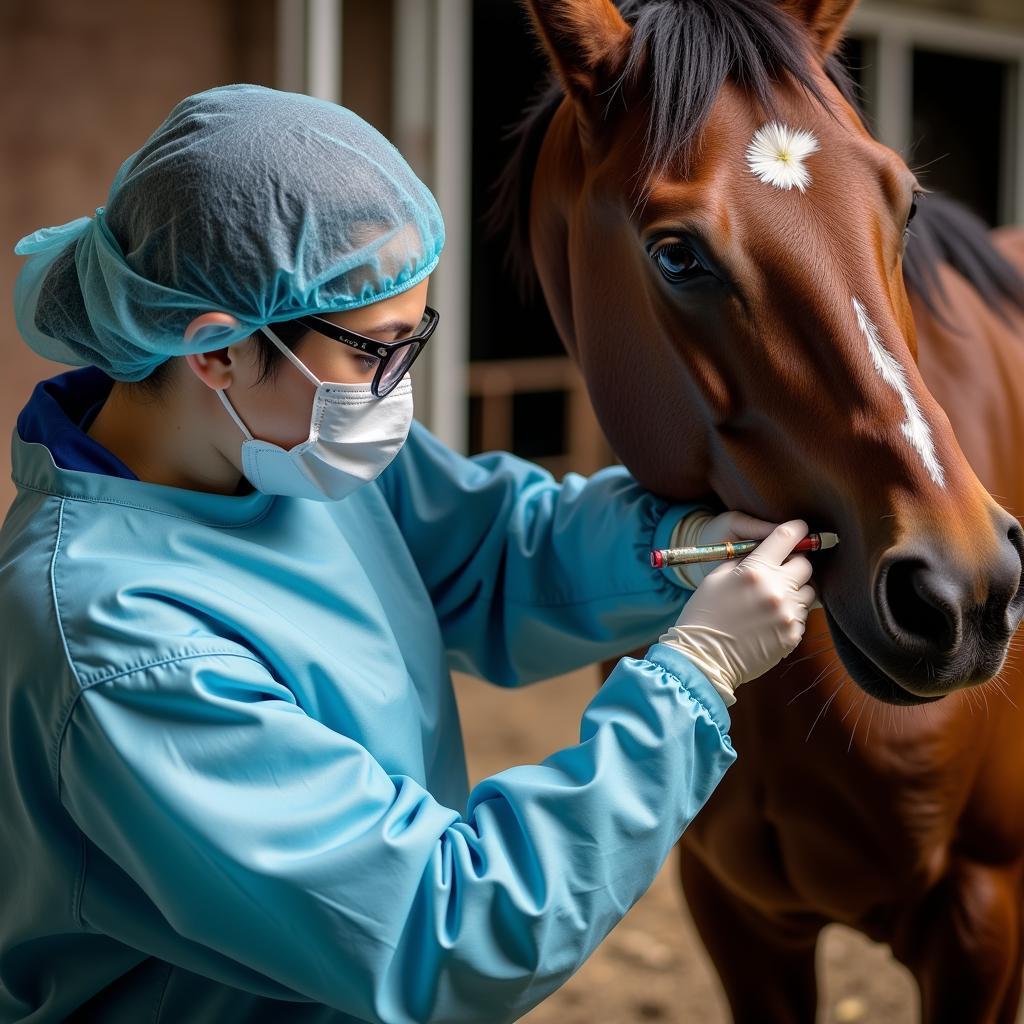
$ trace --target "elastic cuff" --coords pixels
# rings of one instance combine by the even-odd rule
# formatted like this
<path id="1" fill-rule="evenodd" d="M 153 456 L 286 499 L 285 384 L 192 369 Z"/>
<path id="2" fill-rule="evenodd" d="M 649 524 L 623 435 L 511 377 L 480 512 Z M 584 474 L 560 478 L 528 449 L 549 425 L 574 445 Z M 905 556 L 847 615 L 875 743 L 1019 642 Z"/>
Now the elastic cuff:
<path id="1" fill-rule="evenodd" d="M 677 678 L 695 700 L 707 710 L 712 720 L 723 735 L 727 735 L 731 725 L 731 719 L 725 703 L 721 696 L 705 675 L 687 658 L 679 651 L 666 644 L 656 643 L 649 648 L 645 655 L 645 659 L 659 666 Z"/>
<path id="2" fill-rule="evenodd" d="M 709 678 L 709 680 L 727 707 L 731 707 L 736 701 L 735 693 L 716 681 Z"/>

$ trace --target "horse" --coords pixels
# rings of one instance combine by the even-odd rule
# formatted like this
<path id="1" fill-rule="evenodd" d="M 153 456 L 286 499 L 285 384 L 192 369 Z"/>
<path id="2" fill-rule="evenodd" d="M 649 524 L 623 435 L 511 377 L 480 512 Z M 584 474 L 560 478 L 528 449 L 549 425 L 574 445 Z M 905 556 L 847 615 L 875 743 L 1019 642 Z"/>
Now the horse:
<path id="1" fill-rule="evenodd" d="M 812 1022 L 816 1012 L 815 946 L 823 925 L 838 921 L 888 946 L 918 982 L 923 1024 L 1014 1021 L 1021 993 L 1024 820 L 1024 676 L 1009 653 L 1024 607 L 1021 525 L 1008 509 L 1024 509 L 1024 476 L 1016 466 L 1024 435 L 1024 231 L 989 232 L 979 219 L 922 187 L 901 157 L 871 137 L 836 55 L 853 0 L 525 0 L 528 14 L 552 69 L 552 82 L 523 120 L 497 195 L 521 259 L 536 276 L 562 342 L 581 372 L 612 451 L 645 487 L 678 501 L 706 501 L 776 521 L 798 517 L 841 536 L 838 548 L 813 556 L 820 599 L 801 647 L 766 676 L 743 687 L 731 716 L 737 760 L 681 841 L 680 876 L 690 910 L 738 1022 Z"/>

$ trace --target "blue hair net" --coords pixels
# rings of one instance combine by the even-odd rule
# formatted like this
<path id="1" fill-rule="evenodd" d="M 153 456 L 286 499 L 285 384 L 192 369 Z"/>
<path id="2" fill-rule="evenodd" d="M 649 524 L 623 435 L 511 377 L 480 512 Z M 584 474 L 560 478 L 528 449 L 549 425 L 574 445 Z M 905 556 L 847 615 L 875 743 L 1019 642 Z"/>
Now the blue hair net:
<path id="1" fill-rule="evenodd" d="M 63 363 L 95 365 L 116 379 L 138 381 L 171 356 L 217 349 L 247 337 L 264 325 L 311 313 L 341 311 L 385 299 L 415 285 L 434 270 L 444 242 L 443 222 L 436 201 L 395 148 L 376 130 L 348 109 L 314 98 L 248 85 L 232 85 L 199 93 L 180 102 L 142 148 L 125 161 L 115 177 L 105 208 L 62 226 L 42 229 L 20 240 L 14 251 L 28 257 L 14 288 L 17 328 L 36 353 Z M 211 310 L 225 311 L 240 320 L 239 328 L 220 327 L 187 345 L 182 335 L 193 318 Z"/>

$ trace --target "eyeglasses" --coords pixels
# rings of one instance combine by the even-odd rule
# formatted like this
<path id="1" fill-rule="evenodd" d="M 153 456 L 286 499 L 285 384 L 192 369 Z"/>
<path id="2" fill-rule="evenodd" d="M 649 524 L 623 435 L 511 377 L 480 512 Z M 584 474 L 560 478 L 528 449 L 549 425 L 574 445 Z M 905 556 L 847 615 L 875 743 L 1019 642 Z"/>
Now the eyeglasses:
<path id="1" fill-rule="evenodd" d="M 379 360 L 371 384 L 371 393 L 380 399 L 391 392 L 403 378 L 424 347 L 437 326 L 440 314 L 428 305 L 418 326 L 409 336 L 394 342 L 382 342 L 339 326 L 321 317 L 310 315 L 297 318 L 293 322 L 364 353 Z"/>

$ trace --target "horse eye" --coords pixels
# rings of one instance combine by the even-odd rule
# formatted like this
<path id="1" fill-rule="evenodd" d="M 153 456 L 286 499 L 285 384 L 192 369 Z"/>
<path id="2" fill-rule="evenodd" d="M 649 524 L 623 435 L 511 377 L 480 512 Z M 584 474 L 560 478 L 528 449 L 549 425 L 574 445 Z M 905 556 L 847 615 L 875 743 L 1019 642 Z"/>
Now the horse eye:
<path id="1" fill-rule="evenodd" d="M 652 256 L 664 278 L 671 283 L 676 284 L 690 279 L 706 272 L 696 255 L 686 246 L 680 243 L 673 243 L 664 246 L 656 251 Z"/>
<path id="2" fill-rule="evenodd" d="M 912 201 L 905 224 L 904 232 L 905 236 L 909 229 L 911 223 L 914 219 L 918 211 L 919 194 L 915 193 L 912 197 Z"/>

